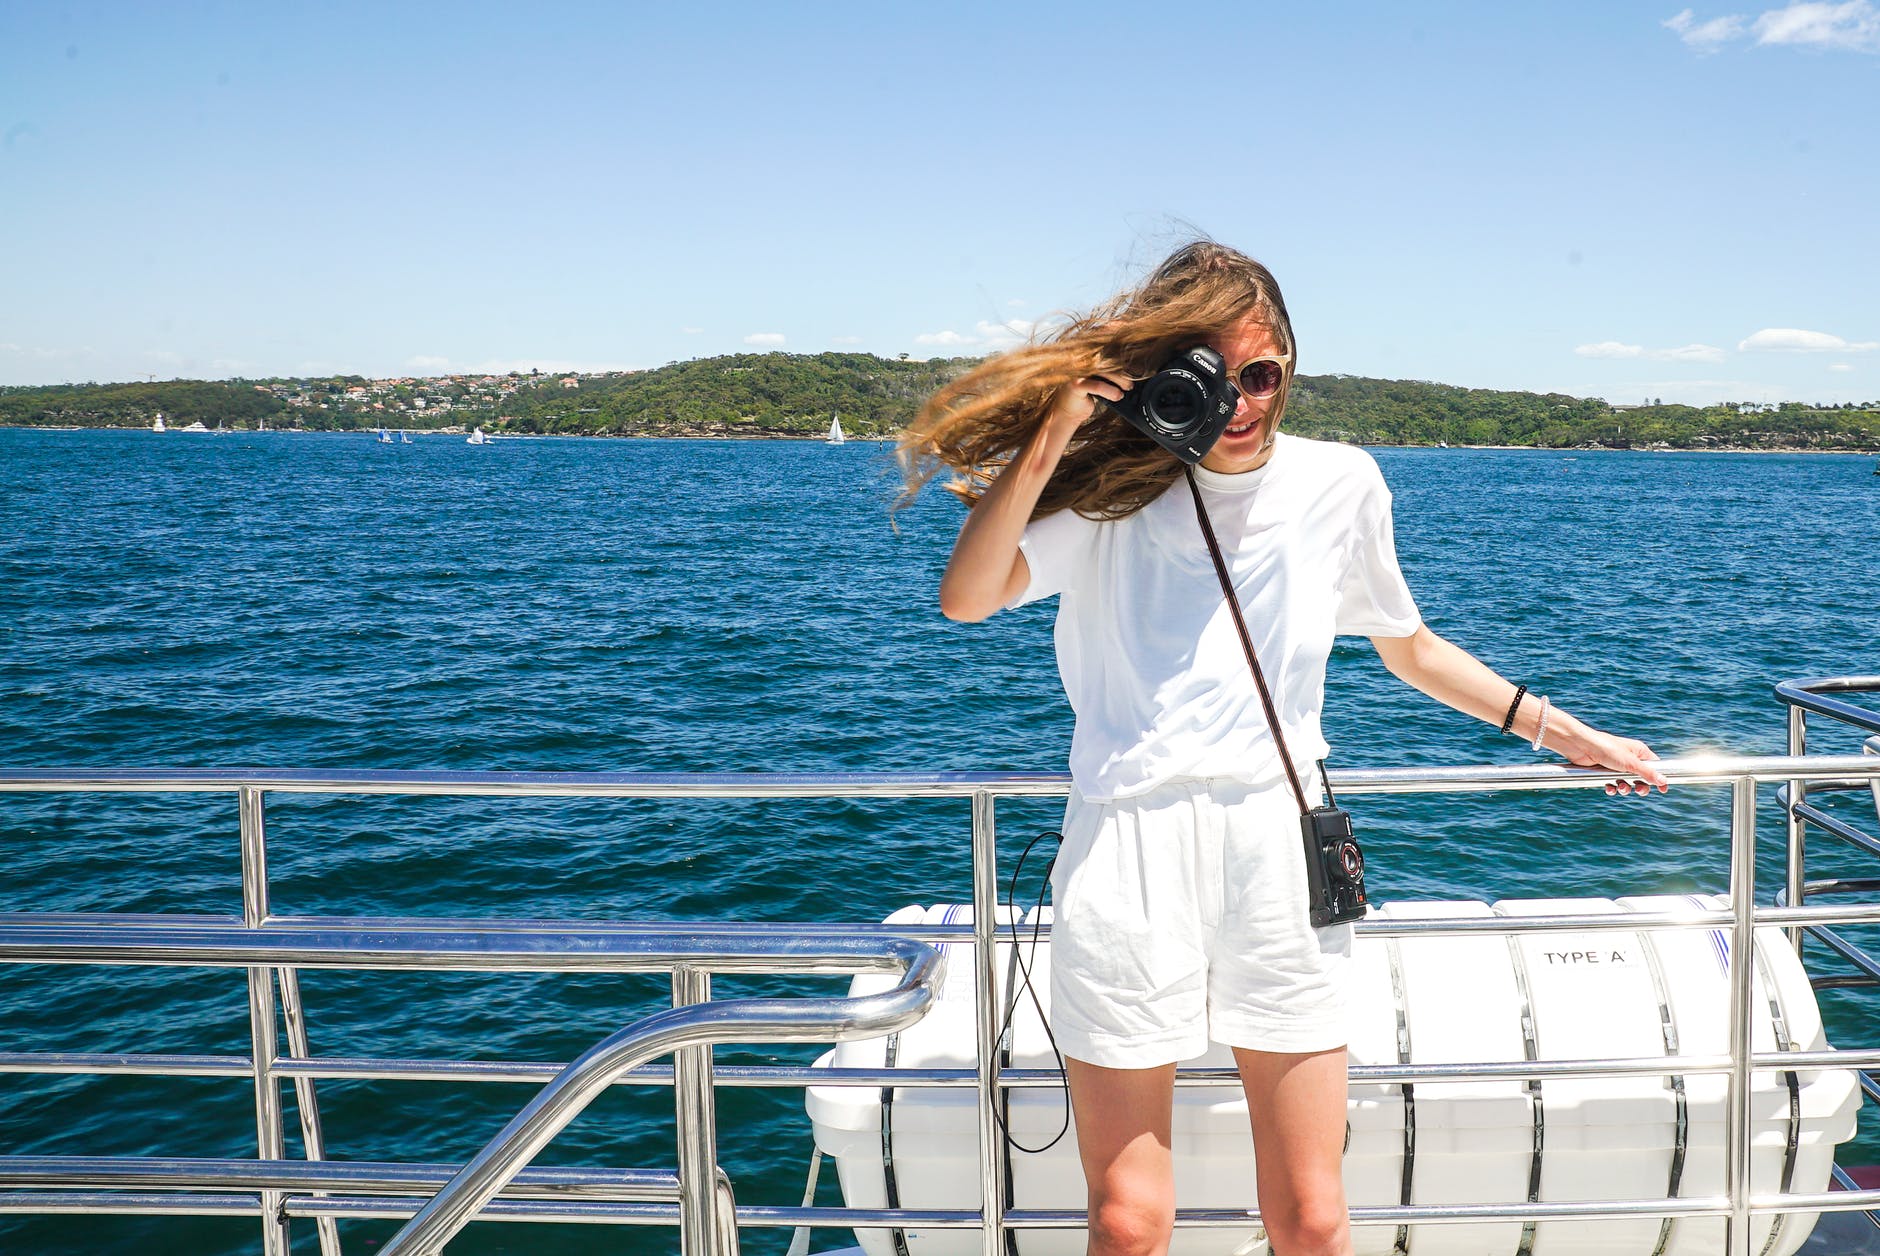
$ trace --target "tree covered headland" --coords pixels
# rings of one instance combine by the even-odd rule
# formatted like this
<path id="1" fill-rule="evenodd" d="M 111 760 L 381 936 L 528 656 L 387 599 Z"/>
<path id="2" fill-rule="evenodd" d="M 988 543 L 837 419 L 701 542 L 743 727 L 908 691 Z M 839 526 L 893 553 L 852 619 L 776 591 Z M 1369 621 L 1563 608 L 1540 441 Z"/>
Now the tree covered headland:
<path id="1" fill-rule="evenodd" d="M 372 380 L 355 377 L 0 387 L 0 426 L 148 427 L 159 412 L 173 429 L 198 421 L 211 429 L 296 428 L 310 430 L 484 428 L 492 432 L 654 436 L 814 436 L 826 431 L 832 414 L 856 437 L 886 436 L 913 417 L 922 399 L 972 365 L 975 359 L 893 360 L 860 353 L 734 355 L 673 363 L 654 370 L 568 376 L 540 373 Z M 1299 434 L 1366 444 L 1880 450 L 1880 402 L 1836 406 L 1662 405 L 1616 408 L 1597 398 L 1474 389 L 1425 382 L 1300 375 L 1294 382 L 1286 423 Z"/>

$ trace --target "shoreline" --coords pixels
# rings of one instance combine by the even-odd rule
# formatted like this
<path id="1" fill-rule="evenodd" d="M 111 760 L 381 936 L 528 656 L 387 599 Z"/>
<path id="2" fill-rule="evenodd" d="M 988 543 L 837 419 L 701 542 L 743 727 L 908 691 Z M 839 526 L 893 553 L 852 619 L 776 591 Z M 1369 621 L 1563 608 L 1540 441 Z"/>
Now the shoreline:
<path id="1" fill-rule="evenodd" d="M 1616 449 L 1605 446 L 1537 446 L 1496 444 L 1408 445 L 1365 443 L 1360 448 L 1444 452 L 1480 450 L 1561 454 L 1796 454 L 1880 457 L 1880 448 L 1826 449 L 1809 446 L 1779 446 L 1639 447 Z M 771 432 L 731 433 L 686 432 L 654 434 L 488 432 L 494 442 L 543 439 L 625 440 L 796 441 L 825 444 L 824 435 Z M 0 424 L 0 430 L 78 432 L 140 432 L 166 436 L 267 435 L 373 437 L 377 428 L 341 429 L 243 428 L 190 432 L 175 430 L 155 434 L 146 426 L 93 426 L 22 424 Z M 420 437 L 466 437 L 469 429 L 404 429 L 396 429 Z M 893 437 L 853 435 L 844 444 L 893 444 Z"/>

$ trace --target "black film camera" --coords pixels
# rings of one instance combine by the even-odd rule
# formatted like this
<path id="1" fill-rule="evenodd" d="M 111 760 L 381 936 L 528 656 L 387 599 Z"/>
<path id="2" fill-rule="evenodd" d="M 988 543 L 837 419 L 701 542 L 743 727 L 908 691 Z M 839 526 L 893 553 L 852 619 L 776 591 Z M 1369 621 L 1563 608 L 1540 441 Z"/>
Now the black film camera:
<path id="1" fill-rule="evenodd" d="M 1228 378 L 1225 359 L 1212 348 L 1195 347 L 1178 355 L 1111 405 L 1123 418 L 1190 465 L 1199 463 L 1233 420 L 1240 393 Z"/>
<path id="2" fill-rule="evenodd" d="M 1366 913 L 1363 854 L 1354 838 L 1350 815 L 1335 805 L 1310 809 L 1300 817 L 1305 846 L 1311 925 L 1318 927 L 1362 919 Z"/>

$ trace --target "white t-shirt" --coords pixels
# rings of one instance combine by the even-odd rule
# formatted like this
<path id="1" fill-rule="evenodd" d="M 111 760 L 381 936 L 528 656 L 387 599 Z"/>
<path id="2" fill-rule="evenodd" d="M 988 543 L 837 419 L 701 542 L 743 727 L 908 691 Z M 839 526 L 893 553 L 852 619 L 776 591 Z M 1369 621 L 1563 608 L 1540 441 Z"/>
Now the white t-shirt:
<path id="1" fill-rule="evenodd" d="M 1013 605 L 1059 594 L 1055 641 L 1060 673 L 1076 719 L 1069 763 L 1075 787 L 1086 800 L 1102 801 L 1139 795 L 1178 777 L 1223 777 L 1258 783 L 1284 775 L 1256 688 L 1205 544 L 1187 485 L 1180 478 L 1164 494 L 1124 520 L 1093 521 L 1066 509 L 1030 523 L 1021 540 L 1031 579 Z M 1319 726 L 1326 666 L 1335 634 L 1408 637 L 1422 622 L 1396 561 L 1389 491 L 1372 457 L 1360 448 L 1280 434 L 1270 460 L 1257 470 L 1229 476 L 1197 467 L 1196 475 L 1301 776 L 1329 751 Z"/>

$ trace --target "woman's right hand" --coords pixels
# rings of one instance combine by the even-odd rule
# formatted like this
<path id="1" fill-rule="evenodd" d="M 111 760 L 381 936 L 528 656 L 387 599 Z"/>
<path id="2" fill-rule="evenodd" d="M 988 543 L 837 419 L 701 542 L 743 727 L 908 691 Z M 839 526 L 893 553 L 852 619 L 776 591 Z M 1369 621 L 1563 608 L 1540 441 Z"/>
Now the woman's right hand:
<path id="1" fill-rule="evenodd" d="M 1099 399 L 1119 403 L 1127 390 L 1113 379 L 1102 375 L 1092 375 L 1078 380 L 1060 389 L 1046 420 L 1046 426 L 1067 436 L 1072 434 L 1097 413 Z"/>

